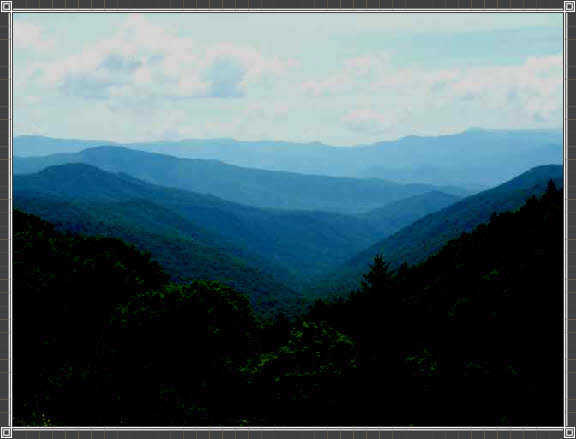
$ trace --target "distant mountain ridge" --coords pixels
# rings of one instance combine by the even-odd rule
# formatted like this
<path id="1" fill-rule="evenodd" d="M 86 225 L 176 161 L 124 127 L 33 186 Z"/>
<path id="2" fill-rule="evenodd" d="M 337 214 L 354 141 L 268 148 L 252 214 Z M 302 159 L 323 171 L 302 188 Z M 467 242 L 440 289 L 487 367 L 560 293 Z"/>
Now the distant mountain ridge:
<path id="1" fill-rule="evenodd" d="M 169 154 L 183 158 L 216 159 L 226 163 L 244 167 L 340 177 L 373 177 L 402 182 L 418 182 L 437 185 L 454 185 L 480 189 L 503 183 L 529 168 L 544 164 L 561 164 L 563 136 L 562 130 L 491 130 L 474 128 L 457 134 L 434 136 L 409 136 L 396 140 L 352 147 L 332 147 L 319 142 L 303 143 L 280 141 L 240 141 L 232 139 L 195 139 L 176 141 L 125 143 L 124 146 L 145 151 Z M 16 136 L 14 140 L 14 156 L 36 156 L 62 152 L 78 152 L 88 147 L 115 143 L 74 140 L 69 139 L 63 140 L 34 136 Z"/>
<path id="2" fill-rule="evenodd" d="M 14 158 L 14 174 L 26 174 L 36 172 L 50 166 L 71 163 L 85 163 L 110 172 L 121 172 L 150 183 L 199 193 L 210 194 L 226 200 L 257 207 L 322 211 L 344 213 L 354 213 L 365 212 L 408 197 L 436 190 L 466 196 L 466 191 L 453 187 L 443 187 L 421 184 L 399 184 L 378 179 L 367 179 L 321 176 L 246 168 L 226 164 L 216 160 L 184 159 L 162 154 L 145 152 L 116 146 L 101 146 L 70 154 L 56 154 L 44 157 Z"/>

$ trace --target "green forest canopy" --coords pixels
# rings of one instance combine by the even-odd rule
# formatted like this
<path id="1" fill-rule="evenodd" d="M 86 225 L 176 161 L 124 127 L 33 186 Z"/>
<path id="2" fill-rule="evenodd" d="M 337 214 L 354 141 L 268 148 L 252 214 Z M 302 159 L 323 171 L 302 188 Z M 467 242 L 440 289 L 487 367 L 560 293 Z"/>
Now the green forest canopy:
<path id="1" fill-rule="evenodd" d="M 531 197 L 520 210 L 493 215 L 490 221 L 448 243 L 435 255 L 415 266 L 402 265 L 393 271 L 383 259 L 376 257 L 360 291 L 336 302 L 318 301 L 313 309 L 295 319 L 262 320 L 256 317 L 246 297 L 229 287 L 213 281 L 196 280 L 176 285 L 150 255 L 115 239 L 59 233 L 51 224 L 18 210 L 14 211 L 14 285 L 16 309 L 25 309 L 21 316 L 15 315 L 14 386 L 20 389 L 14 402 L 15 423 L 22 425 L 533 425 L 562 425 L 562 194 L 551 182 L 542 198 Z M 538 352 L 546 362 L 535 361 L 532 352 Z M 461 394 L 475 395 L 462 405 Z M 370 395 L 384 395 L 375 405 Z M 242 395 L 241 403 L 231 395 Z"/>

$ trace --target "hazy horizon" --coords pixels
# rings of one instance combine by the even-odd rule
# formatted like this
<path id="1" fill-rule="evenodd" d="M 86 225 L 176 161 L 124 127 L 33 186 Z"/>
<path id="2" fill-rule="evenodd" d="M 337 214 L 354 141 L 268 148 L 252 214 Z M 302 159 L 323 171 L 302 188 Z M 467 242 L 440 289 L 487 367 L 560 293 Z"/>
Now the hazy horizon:
<path id="1" fill-rule="evenodd" d="M 195 141 L 214 141 L 251 142 L 271 142 L 286 143 L 313 144 L 337 148 L 350 148 L 371 146 L 375 143 L 384 142 L 393 142 L 412 137 L 438 137 L 458 135 L 473 131 L 496 132 L 523 131 L 533 131 L 537 132 L 548 131 L 552 132 L 557 131 L 563 132 L 563 128 L 540 128 L 508 130 L 503 128 L 497 129 L 475 127 L 471 127 L 461 131 L 427 136 L 423 135 L 406 135 L 391 139 L 376 141 L 368 144 L 334 145 L 315 140 L 304 142 L 299 142 L 282 139 L 268 138 L 249 140 L 238 139 L 229 137 L 193 138 L 192 137 L 179 139 L 152 139 L 140 141 L 129 142 L 122 142 L 110 139 L 100 138 L 88 138 L 58 137 L 45 134 L 24 134 L 14 135 L 14 138 L 31 137 L 37 137 L 68 141 L 76 140 L 90 142 L 107 142 L 121 145 L 128 145 L 146 143 L 178 142 Z"/>

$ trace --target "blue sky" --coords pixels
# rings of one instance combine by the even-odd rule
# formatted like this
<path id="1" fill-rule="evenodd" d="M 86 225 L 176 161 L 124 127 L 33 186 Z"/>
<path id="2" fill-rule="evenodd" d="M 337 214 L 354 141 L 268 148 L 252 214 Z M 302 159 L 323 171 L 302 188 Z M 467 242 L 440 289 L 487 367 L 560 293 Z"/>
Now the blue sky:
<path id="1" fill-rule="evenodd" d="M 499 129 L 562 128 L 562 14 L 507 13 L 411 14 L 403 13 L 282 14 L 278 13 L 148 14 L 14 14 L 14 135 L 39 134 L 54 137 L 111 140 L 122 142 L 200 138 L 271 139 L 304 142 L 318 141 L 337 146 L 365 144 L 410 135 L 435 135 L 459 132 L 471 127 Z"/>

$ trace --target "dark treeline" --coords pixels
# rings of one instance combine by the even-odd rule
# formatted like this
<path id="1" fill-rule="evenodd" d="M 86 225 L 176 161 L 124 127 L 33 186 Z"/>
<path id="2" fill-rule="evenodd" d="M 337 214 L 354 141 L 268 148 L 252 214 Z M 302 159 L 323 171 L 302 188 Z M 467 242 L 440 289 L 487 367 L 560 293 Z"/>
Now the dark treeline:
<path id="1" fill-rule="evenodd" d="M 245 296 L 218 282 L 199 280 L 176 285 L 148 253 L 143 253 L 117 239 L 88 237 L 57 232 L 51 224 L 20 211 L 14 211 L 14 390 L 14 420 L 19 425 L 457 425 L 562 425 L 562 192 L 551 183 L 542 198 L 531 197 L 519 211 L 493 215 L 490 221 L 448 243 L 442 250 L 419 265 L 390 270 L 388 263 L 377 256 L 360 290 L 335 302 L 319 301 L 306 314 L 292 319 L 261 320 L 253 311 Z"/>

